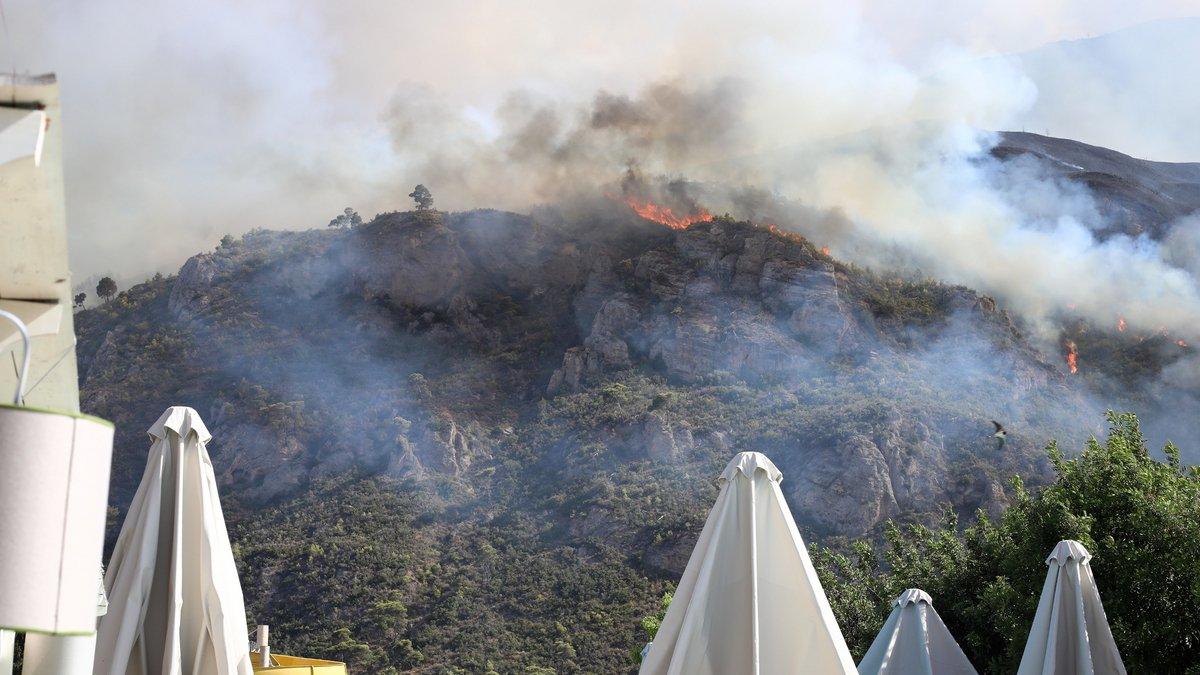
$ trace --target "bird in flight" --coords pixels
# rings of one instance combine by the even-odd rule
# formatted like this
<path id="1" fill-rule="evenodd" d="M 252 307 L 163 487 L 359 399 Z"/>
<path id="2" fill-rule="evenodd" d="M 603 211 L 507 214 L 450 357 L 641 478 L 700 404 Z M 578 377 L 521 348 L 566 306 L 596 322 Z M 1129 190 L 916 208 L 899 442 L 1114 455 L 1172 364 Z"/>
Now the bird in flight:
<path id="1" fill-rule="evenodd" d="M 992 420 L 995 430 L 993 437 L 997 439 L 997 443 L 996 450 L 999 451 L 1004 447 L 1007 437 L 1007 433 L 1003 426 L 999 422 Z"/>

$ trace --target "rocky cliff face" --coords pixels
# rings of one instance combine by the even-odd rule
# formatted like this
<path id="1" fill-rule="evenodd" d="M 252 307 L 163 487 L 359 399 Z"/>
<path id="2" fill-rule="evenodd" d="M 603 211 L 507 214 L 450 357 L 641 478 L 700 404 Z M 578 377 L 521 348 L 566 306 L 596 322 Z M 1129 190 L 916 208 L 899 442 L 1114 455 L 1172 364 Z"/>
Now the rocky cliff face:
<path id="1" fill-rule="evenodd" d="M 590 273 L 585 294 L 602 300 L 576 303 L 577 323 L 590 328 L 581 346 L 570 349 L 550 383 L 549 392 L 579 389 L 583 375 L 631 367 L 635 360 L 657 364 L 670 378 L 695 384 L 716 371 L 755 381 L 768 377 L 803 377 L 802 364 L 811 358 L 852 357 L 868 342 L 877 343 L 880 337 L 873 322 L 860 316 L 859 308 L 842 300 L 850 283 L 828 258 L 816 252 L 806 241 L 728 222 L 698 225 L 673 237 L 670 242 L 624 262 L 624 274 L 608 259 L 600 259 Z"/>

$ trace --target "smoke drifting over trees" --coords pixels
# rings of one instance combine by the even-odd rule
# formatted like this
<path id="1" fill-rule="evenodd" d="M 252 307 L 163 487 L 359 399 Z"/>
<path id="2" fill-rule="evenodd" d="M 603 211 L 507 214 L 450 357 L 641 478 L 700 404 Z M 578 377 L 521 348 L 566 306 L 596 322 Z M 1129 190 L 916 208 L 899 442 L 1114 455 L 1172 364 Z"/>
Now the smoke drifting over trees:
<path id="1" fill-rule="evenodd" d="M 920 272 L 996 294 L 1045 329 L 1059 315 L 1073 312 L 1107 325 L 1120 315 L 1135 323 L 1187 334 L 1200 321 L 1200 293 L 1195 275 L 1185 269 L 1193 257 L 1175 247 L 1171 253 L 1150 238 L 1116 233 L 1087 187 L 1058 177 L 1033 157 L 1004 162 L 989 153 L 1001 137 L 975 130 L 956 118 L 862 132 L 833 142 L 812 142 L 780 125 L 777 134 L 755 126 L 747 95 L 753 83 L 724 80 L 714 85 L 691 88 L 678 84 L 657 84 L 632 97 L 599 92 L 590 103 L 573 109 L 515 94 L 502 108 L 496 133 L 462 142 L 460 126 L 412 133 L 434 104 L 413 91 L 394 100 L 387 117 L 397 148 L 429 148 L 412 170 L 415 175 L 430 175 L 454 203 L 481 203 L 522 210 L 535 203 L 560 201 L 608 190 L 633 167 L 651 183 L 682 185 L 681 177 L 693 183 L 688 201 L 741 217 L 783 216 L 789 226 L 853 261 L 886 270 Z M 1017 92 L 1027 85 L 1016 73 L 1008 73 Z M 771 137 L 788 141 L 771 150 Z"/>
<path id="2" fill-rule="evenodd" d="M 1189 249 L 1119 230 L 1087 190 L 1031 160 L 999 161 L 991 152 L 999 130 L 1022 128 L 1033 110 L 1090 117 L 1089 129 L 1104 127 L 1107 110 L 1084 97 L 1064 98 L 1086 62 L 994 56 L 1037 46 L 1038 42 L 1119 28 L 1183 11 L 1166 6 L 1133 14 L 1105 4 L 1091 6 L 1079 25 L 1050 20 L 1079 15 L 1052 4 L 1005 5 L 1011 14 L 1048 19 L 1015 25 L 992 21 L 966 46 L 961 38 L 979 18 L 950 13 L 923 27 L 880 6 L 836 7 L 814 2 L 787 9 L 714 3 L 688 9 L 621 4 L 594 10 L 553 5 L 493 8 L 467 3 L 420 9 L 294 7 L 288 3 L 213 4 L 200 13 L 133 8 L 116 2 L 77 7 L 21 6 L 8 12 L 22 52 L 36 65 L 61 66 L 72 151 L 67 169 L 79 276 L 103 265 L 117 273 L 171 268 L 224 233 L 261 226 L 301 229 L 352 202 L 365 214 L 397 208 L 396 194 L 419 182 L 437 194 L 440 208 L 499 207 L 525 212 L 547 202 L 575 208 L 610 194 L 628 198 L 620 183 L 632 167 L 648 197 L 673 198 L 675 216 L 727 212 L 801 232 L 842 259 L 889 273 L 936 277 L 988 292 L 1027 319 L 1049 353 L 1062 350 L 1057 327 L 1062 316 L 1080 316 L 1105 327 L 1121 316 L 1137 331 L 1163 330 L 1187 342 L 1200 321 L 1200 294 Z M 1121 77 L 1164 78 L 1159 47 L 1150 41 L 1142 55 L 1125 41 L 1111 51 L 1098 41 L 1088 48 L 1119 60 Z M 1125 119 L 1113 120 L 1128 141 L 1115 148 L 1138 153 L 1159 138 Z M 90 101 L 104 100 L 106 115 L 74 115 Z M 1188 27 L 1167 34 L 1171 49 Z M 147 236 L 166 226 L 180 236 Z M 398 26 L 421 26 L 393 40 Z M 126 218 L 130 203 L 138 205 L 138 218 Z M 215 47 L 205 27 L 224 37 Z"/>
<path id="3" fill-rule="evenodd" d="M 199 8 L 171 1 L 150 7 L 124 0 L 78 3 L 20 1 L 6 7 L 19 71 L 59 70 L 71 148 L 67 169 L 76 262 L 81 278 L 111 267 L 119 277 L 173 268 L 232 229 L 238 235 L 256 226 L 302 228 L 352 202 L 365 214 L 395 207 L 395 189 L 425 180 L 450 209 L 481 205 L 405 168 L 424 164 L 420 142 L 393 152 L 386 109 L 400 91 L 436 91 L 418 124 L 449 119 L 453 137 L 468 144 L 485 143 L 504 126 L 504 102 L 515 89 L 531 105 L 577 108 L 605 90 L 596 124 L 636 125 L 645 145 L 660 145 L 669 157 L 717 132 L 740 158 L 760 149 L 778 150 L 799 139 L 826 140 L 866 129 L 918 120 L 959 120 L 986 129 L 1021 128 L 1027 106 L 1053 107 L 1057 119 L 1087 115 L 1090 128 L 1121 129 L 1121 142 L 1099 139 L 1134 154 L 1154 151 L 1155 132 L 1139 120 L 1108 120 L 1108 108 L 1064 95 L 1087 63 L 1073 58 L 1065 69 L 1027 66 L 1034 78 L 1024 79 L 1008 58 L 980 65 L 975 56 L 1031 49 L 1041 43 L 1115 30 L 1145 20 L 1188 14 L 1186 3 L 1166 2 L 1153 7 L 1099 2 L 1078 13 L 1065 3 L 1003 3 L 1003 7 L 953 11 L 870 2 L 855 5 L 706 3 L 607 3 L 602 7 L 536 1 L 518 7 L 462 2 L 403 8 L 364 3 L 214 2 Z M 722 81 L 742 82 L 728 97 L 695 98 L 706 108 L 689 115 L 681 136 L 624 109 L 626 98 L 677 112 L 688 111 L 652 83 L 667 82 L 720 95 Z M 1123 45 L 1104 62 L 1123 64 L 1116 74 L 1168 81 L 1162 68 L 1136 68 L 1154 55 Z M 757 138 L 727 138 L 722 111 L 733 105 Z M 1109 82 L 1113 100 L 1131 87 Z M 460 147 L 443 146 L 450 167 Z M 140 242 L 165 227 L 173 236 Z M 772 191 L 787 180 L 756 183 Z M 1165 101 L 1154 112 L 1169 114 Z"/>

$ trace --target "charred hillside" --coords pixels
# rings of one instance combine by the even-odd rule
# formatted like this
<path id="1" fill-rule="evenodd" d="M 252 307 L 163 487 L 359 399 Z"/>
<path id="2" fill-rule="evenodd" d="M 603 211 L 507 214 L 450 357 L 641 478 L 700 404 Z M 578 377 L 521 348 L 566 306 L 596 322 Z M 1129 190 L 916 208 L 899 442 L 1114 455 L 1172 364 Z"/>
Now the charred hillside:
<path id="1" fill-rule="evenodd" d="M 1045 361 L 1024 337 L 1020 325 L 992 300 L 962 287 L 885 278 L 830 258 L 802 237 L 718 216 L 674 231 L 610 205 L 578 211 L 542 211 L 532 217 L 494 211 L 387 213 L 358 228 L 300 232 L 254 232 L 189 260 L 175 277 L 152 279 L 77 317 L 84 408 L 118 422 L 112 501 L 122 513 L 142 472 L 148 426 L 167 404 L 191 405 L 204 414 L 215 437 L 211 446 L 253 613 L 269 615 L 281 642 L 374 668 L 444 665 L 477 670 L 540 666 L 610 672 L 626 667 L 638 619 L 653 609 L 665 581 L 681 571 L 715 491 L 711 479 L 733 452 L 755 449 L 769 453 L 785 474 L 783 488 L 799 523 L 815 538 L 870 534 L 888 519 L 929 521 L 947 504 L 965 516 L 1007 503 L 1006 481 L 1015 473 L 1038 481 L 1047 472 L 1042 447 L 1049 438 L 1078 439 L 1100 418 L 1060 363 Z M 993 418 L 1010 430 L 1002 448 L 992 436 Z M 337 608 L 315 611 L 324 598 Z"/>

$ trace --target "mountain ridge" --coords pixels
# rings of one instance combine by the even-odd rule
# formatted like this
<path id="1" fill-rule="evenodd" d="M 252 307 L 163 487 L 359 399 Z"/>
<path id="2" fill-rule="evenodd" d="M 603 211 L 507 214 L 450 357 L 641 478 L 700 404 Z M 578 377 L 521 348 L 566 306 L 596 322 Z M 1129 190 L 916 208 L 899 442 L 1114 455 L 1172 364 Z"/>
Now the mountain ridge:
<path id="1" fill-rule="evenodd" d="M 214 433 L 210 447 L 251 613 L 271 622 L 281 647 L 348 660 L 359 668 L 505 670 L 550 667 L 563 672 L 625 671 L 639 640 L 638 624 L 682 570 L 715 491 L 712 479 L 737 450 L 765 451 L 784 472 L 784 495 L 808 541 L 830 543 L 878 535 L 888 521 L 935 523 L 949 507 L 967 523 L 979 509 L 994 514 L 1010 502 L 1012 475 L 1036 485 L 1051 475 L 1043 445 L 1054 437 L 1070 448 L 1099 433 L 1100 411 L 1085 382 L 1032 342 L 1021 322 L 990 297 L 960 286 L 895 278 L 836 260 L 796 232 L 721 216 L 675 230 L 638 217 L 619 201 L 601 199 L 524 215 L 497 211 L 384 213 L 355 228 L 281 232 L 258 230 L 189 259 L 175 276 L 152 279 L 76 316 L 84 409 L 117 421 L 109 542 L 141 474 L 147 425 L 169 404 L 197 407 Z M 993 438 L 993 418 L 1009 429 L 1005 444 Z"/>

